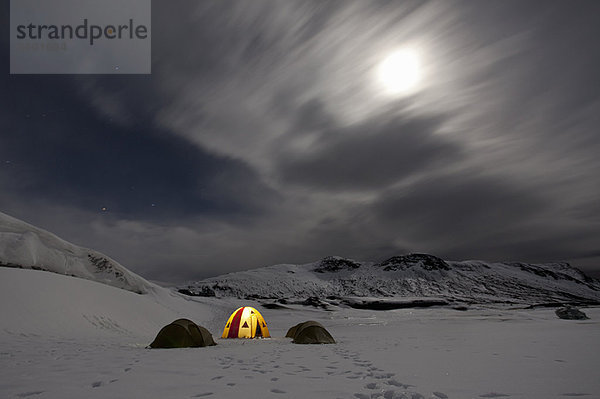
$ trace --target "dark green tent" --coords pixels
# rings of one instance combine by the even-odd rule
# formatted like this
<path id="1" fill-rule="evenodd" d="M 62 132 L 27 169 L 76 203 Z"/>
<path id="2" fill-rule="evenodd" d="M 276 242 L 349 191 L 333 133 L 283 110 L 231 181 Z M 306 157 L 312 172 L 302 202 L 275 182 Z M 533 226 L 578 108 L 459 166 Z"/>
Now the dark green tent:
<path id="1" fill-rule="evenodd" d="M 209 331 L 205 328 L 197 325 L 193 322 L 187 319 L 179 319 L 162 328 L 154 340 L 150 345 L 151 348 L 171 348 L 194 347 L 203 347 L 216 345 Z"/>
<path id="2" fill-rule="evenodd" d="M 286 337 L 290 338 L 294 338 L 294 336 L 298 327 L 304 323 L 298 323 L 289 329 L 286 334 Z"/>
<path id="3" fill-rule="evenodd" d="M 300 344 L 332 344 L 336 342 L 328 331 L 319 323 L 315 321 L 305 321 L 307 322 L 300 323 L 290 328 L 285 336 L 293 338 L 293 343 Z"/>

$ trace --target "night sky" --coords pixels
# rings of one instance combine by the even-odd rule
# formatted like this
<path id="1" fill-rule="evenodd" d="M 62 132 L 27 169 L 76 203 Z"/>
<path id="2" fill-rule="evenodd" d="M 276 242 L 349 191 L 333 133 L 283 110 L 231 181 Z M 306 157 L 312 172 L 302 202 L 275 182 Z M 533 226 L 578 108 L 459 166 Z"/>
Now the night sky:
<path id="1" fill-rule="evenodd" d="M 278 263 L 302 263 L 333 255 L 376 261 L 407 252 L 423 252 L 454 260 L 468 259 L 542 261 L 566 260 L 588 272 L 600 270 L 600 1 L 499 0 L 474 1 L 311 1 L 241 0 L 171 1 L 152 2 L 152 75 L 9 75 L 9 29 L 8 2 L 2 2 L 0 117 L 0 211 L 46 229 L 74 243 L 100 250 L 145 277 L 165 281 L 182 281 Z M 417 64 L 412 72 L 398 67 L 396 77 L 383 75 L 382 64 L 398 51 L 409 54 Z M 393 80 L 411 73 L 417 74 L 398 91 Z"/>

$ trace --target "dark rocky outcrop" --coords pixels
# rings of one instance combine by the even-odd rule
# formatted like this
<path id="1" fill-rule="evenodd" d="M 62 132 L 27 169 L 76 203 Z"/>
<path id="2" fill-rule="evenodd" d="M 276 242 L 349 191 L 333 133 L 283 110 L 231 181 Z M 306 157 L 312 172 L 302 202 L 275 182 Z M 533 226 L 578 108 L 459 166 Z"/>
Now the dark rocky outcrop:
<path id="1" fill-rule="evenodd" d="M 212 297 L 216 296 L 216 295 L 214 290 L 207 286 L 201 286 L 193 288 L 191 287 L 179 289 L 178 292 L 185 295 L 192 296 L 208 297 Z"/>
<path id="2" fill-rule="evenodd" d="M 395 256 L 377 264 L 384 269 L 382 270 L 389 271 L 406 270 L 415 267 L 420 267 L 425 270 L 429 271 L 438 270 L 443 270 L 447 271 L 450 270 L 450 266 L 442 259 L 432 255 L 426 254 L 410 254 L 408 255 Z"/>
<path id="3" fill-rule="evenodd" d="M 425 299 L 405 300 L 364 300 L 350 299 L 344 300 L 344 304 L 356 309 L 381 310 L 389 310 L 411 308 L 423 308 L 435 306 L 446 306 L 450 304 L 442 299 L 435 299 L 423 298 Z"/>
<path id="4" fill-rule="evenodd" d="M 354 261 L 349 259 L 334 256 L 330 256 L 321 260 L 319 264 L 313 271 L 318 273 L 335 272 L 342 270 L 351 270 L 356 269 L 360 267 L 360 263 Z"/>
<path id="5" fill-rule="evenodd" d="M 562 319 L 571 320 L 585 320 L 589 318 L 585 313 L 574 307 L 568 306 L 558 308 L 555 312 L 558 317 Z"/>

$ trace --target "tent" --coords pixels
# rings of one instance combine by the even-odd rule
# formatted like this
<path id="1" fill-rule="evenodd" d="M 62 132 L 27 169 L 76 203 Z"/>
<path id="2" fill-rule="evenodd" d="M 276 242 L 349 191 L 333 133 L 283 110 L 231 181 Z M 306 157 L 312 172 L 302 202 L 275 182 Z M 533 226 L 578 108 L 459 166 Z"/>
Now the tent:
<path id="1" fill-rule="evenodd" d="M 315 321 L 305 321 L 307 322 L 300 323 L 290 328 L 285 336 L 288 337 L 293 338 L 293 343 L 300 344 L 332 344 L 336 342 L 328 331 L 319 323 Z"/>
<path id="2" fill-rule="evenodd" d="M 290 338 L 294 338 L 296 331 L 298 327 L 307 322 L 301 322 L 303 323 L 299 323 L 291 327 L 287 332 L 285 337 Z"/>
<path id="3" fill-rule="evenodd" d="M 179 319 L 162 328 L 154 340 L 150 345 L 151 348 L 171 348 L 194 347 L 203 347 L 216 345 L 211 334 L 206 328 L 202 327 L 187 319 Z"/>
<path id="4" fill-rule="evenodd" d="M 302 329 L 308 327 L 313 326 L 317 326 L 323 328 L 325 328 L 319 322 L 313 321 L 306 321 L 297 324 L 290 328 L 286 334 L 286 337 L 293 338 L 295 338 L 297 332 Z"/>
<path id="5" fill-rule="evenodd" d="M 267 325 L 262 315 L 253 307 L 241 307 L 232 313 L 227 322 L 222 335 L 222 338 L 251 338 L 260 337 L 269 338 L 270 336 Z"/>

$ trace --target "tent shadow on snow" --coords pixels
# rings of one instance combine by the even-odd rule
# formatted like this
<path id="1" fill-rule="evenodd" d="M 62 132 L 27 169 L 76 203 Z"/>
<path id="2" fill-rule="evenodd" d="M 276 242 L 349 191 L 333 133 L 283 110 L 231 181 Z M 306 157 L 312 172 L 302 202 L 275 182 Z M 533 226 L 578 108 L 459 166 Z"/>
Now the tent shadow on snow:
<path id="1" fill-rule="evenodd" d="M 290 328 L 286 334 L 286 337 L 293 338 L 293 343 L 300 344 L 332 344 L 336 343 L 334 339 L 328 331 L 319 323 L 315 321 L 305 321 L 307 322 L 300 323 Z"/>
<path id="2" fill-rule="evenodd" d="M 190 320 L 186 319 L 179 319 L 174 321 L 170 324 L 162 328 L 154 340 L 149 346 L 152 348 L 172 348 L 201 347 L 212 346 L 216 345 L 210 332 L 205 328 L 196 324 Z"/>

